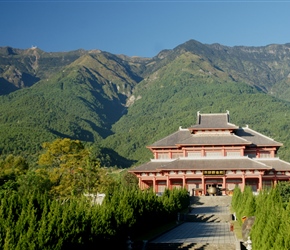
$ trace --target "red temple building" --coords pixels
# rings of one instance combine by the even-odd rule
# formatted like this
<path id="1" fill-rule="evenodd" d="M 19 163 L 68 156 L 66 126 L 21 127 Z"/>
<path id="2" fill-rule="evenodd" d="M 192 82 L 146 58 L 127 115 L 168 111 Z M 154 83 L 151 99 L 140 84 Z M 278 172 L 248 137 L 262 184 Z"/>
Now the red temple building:
<path id="1" fill-rule="evenodd" d="M 290 163 L 281 160 L 276 156 L 278 149 L 283 145 L 268 137 L 253 130 L 248 127 L 239 127 L 229 122 L 229 112 L 216 114 L 202 114 L 198 111 L 197 116 L 197 124 L 187 128 L 179 128 L 177 131 L 147 147 L 152 151 L 154 158 L 149 162 L 139 166 L 131 170 L 139 179 L 139 187 L 142 189 L 152 188 L 157 193 L 162 193 L 166 189 L 171 189 L 175 187 L 182 187 L 187 189 L 191 195 L 207 195 L 210 187 L 215 187 L 223 195 L 230 195 L 237 184 L 243 190 L 246 184 L 252 187 L 253 192 L 257 192 L 265 187 L 270 187 L 274 185 L 279 181 L 289 181 L 290 177 Z"/>

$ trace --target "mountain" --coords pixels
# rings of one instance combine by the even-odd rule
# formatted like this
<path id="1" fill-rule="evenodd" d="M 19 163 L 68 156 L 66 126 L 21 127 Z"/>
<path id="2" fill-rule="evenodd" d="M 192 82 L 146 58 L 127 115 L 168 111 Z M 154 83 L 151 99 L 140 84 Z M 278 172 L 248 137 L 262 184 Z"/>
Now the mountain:
<path id="1" fill-rule="evenodd" d="M 126 100 L 131 94 L 133 88 L 142 78 L 138 75 L 141 70 L 138 58 L 119 57 L 109 53 L 93 51 L 84 54 L 78 52 L 70 54 L 75 56 L 74 60 L 66 65 L 62 63 L 57 64 L 58 53 L 53 57 L 55 72 L 47 64 L 47 72 L 43 71 L 44 67 L 35 71 L 35 75 L 42 79 L 35 83 L 18 86 L 20 89 L 7 95 L 2 95 L 0 99 L 0 116 L 1 136 L 0 147 L 3 153 L 25 151 L 31 153 L 39 151 L 42 142 L 52 140 L 58 137 L 65 137 L 82 140 L 88 142 L 98 142 L 111 133 L 110 128 L 126 111 Z M 25 55 L 31 56 L 30 52 L 26 53 L 22 52 L 9 54 L 17 63 L 13 67 L 28 73 L 29 65 L 22 63 L 27 60 Z M 39 64 L 45 65 L 44 61 L 51 55 L 44 54 L 42 59 L 40 55 Z M 8 74 L 6 70 L 3 75 L 7 81 L 13 77 L 7 77 Z M 142 63 L 148 59 L 140 59 Z"/>
<path id="2" fill-rule="evenodd" d="M 290 159 L 288 130 L 290 115 L 290 98 L 288 94 L 290 90 L 290 44 L 259 47 L 247 47 L 243 46 L 231 47 L 215 44 L 207 45 L 191 39 L 171 50 L 164 50 L 152 58 L 129 57 L 124 55 L 117 55 L 97 50 L 86 51 L 80 50 L 68 52 L 48 53 L 36 48 L 21 50 L 7 47 L 0 48 L 0 116 L 1 135 L 0 148 L 3 154 L 13 152 L 31 155 L 39 152 L 41 143 L 60 137 L 79 139 L 87 143 L 100 145 L 114 153 L 115 158 L 121 157 L 137 162 L 146 162 L 152 156 L 145 146 L 177 130 L 179 126 L 189 126 L 195 123 L 196 112 L 224 112 L 229 109 L 233 124 L 244 126 L 248 124 L 254 129 L 284 143 L 280 153 L 281 158 Z"/>
<path id="3" fill-rule="evenodd" d="M 197 110 L 203 113 L 214 113 L 230 111 L 232 122 L 237 125 L 244 126 L 248 124 L 254 129 L 286 144 L 281 150 L 281 156 L 286 158 L 290 156 L 287 150 L 289 145 L 289 138 L 288 134 L 290 113 L 289 102 L 277 98 L 264 92 L 260 88 L 245 81 L 241 81 L 233 80 L 232 75 L 216 66 L 212 64 L 211 60 L 189 52 L 184 52 L 158 69 L 151 75 L 138 84 L 131 98 L 137 100 L 129 109 L 127 115 L 122 117 L 113 127 L 114 134 L 105 139 L 105 146 L 113 148 L 122 155 L 144 162 L 148 160 L 151 156 L 150 151 L 143 146 L 148 145 L 174 132 L 181 126 L 186 127 L 196 123 L 195 119 Z"/>

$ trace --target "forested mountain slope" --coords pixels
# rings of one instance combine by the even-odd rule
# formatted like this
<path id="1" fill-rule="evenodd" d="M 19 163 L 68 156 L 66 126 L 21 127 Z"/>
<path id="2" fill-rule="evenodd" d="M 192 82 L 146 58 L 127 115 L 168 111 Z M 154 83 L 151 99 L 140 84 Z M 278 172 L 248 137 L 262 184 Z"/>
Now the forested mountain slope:
<path id="1" fill-rule="evenodd" d="M 145 146 L 177 130 L 179 126 L 187 127 L 195 123 L 196 112 L 223 112 L 230 111 L 231 122 L 242 126 L 246 125 L 283 143 L 284 147 L 280 151 L 280 158 L 290 160 L 289 141 L 290 107 L 289 102 L 290 44 L 259 47 L 228 47 L 217 44 L 207 45 L 191 40 L 171 50 L 163 50 L 154 58 L 129 57 L 96 50 L 92 51 L 79 50 L 70 52 L 48 53 L 35 48 L 27 50 L 20 50 L 7 47 L 0 49 L 0 136 L 0 148 L 3 155 L 12 152 L 26 154 L 37 154 L 43 141 L 51 141 L 58 137 L 65 137 L 103 146 L 116 151 L 116 157 L 120 155 L 137 163 L 148 161 L 151 155 Z"/>
<path id="2" fill-rule="evenodd" d="M 1 137 L 0 146 L 2 153 L 29 151 L 29 153 L 34 153 L 39 150 L 42 142 L 46 141 L 50 141 L 58 137 L 66 137 L 74 139 L 79 139 L 86 142 L 100 143 L 101 139 L 107 137 L 111 132 L 111 125 L 117 121 L 122 114 L 126 113 L 125 103 L 133 88 L 141 79 L 133 70 L 139 71 L 138 63 L 131 62 L 131 65 L 124 63 L 122 59 L 108 53 L 91 52 L 81 56 L 66 66 L 60 66 L 60 70 L 48 78 L 39 81 L 28 88 L 23 88 L 7 95 L 3 95 L 0 99 L 0 115 Z"/>
<path id="3" fill-rule="evenodd" d="M 186 52 L 169 63 L 162 67 L 149 77 L 143 80 L 137 87 L 134 94 L 138 100 L 128 109 L 128 114 L 122 117 L 113 127 L 115 134 L 108 137 L 104 142 L 107 147 L 112 147 L 123 156 L 135 158 L 135 160 L 148 161 L 152 156 L 149 150 L 143 147 L 177 130 L 179 126 L 186 127 L 196 123 L 196 112 L 199 111 L 203 113 L 214 113 L 230 111 L 231 122 L 240 126 L 246 126 L 246 123 L 252 128 L 285 144 L 280 151 L 281 158 L 289 159 L 289 138 L 290 106 L 288 102 L 275 98 L 256 88 L 243 82 L 233 81 L 231 77 L 226 73 L 212 66 L 210 62 L 199 56 Z"/>

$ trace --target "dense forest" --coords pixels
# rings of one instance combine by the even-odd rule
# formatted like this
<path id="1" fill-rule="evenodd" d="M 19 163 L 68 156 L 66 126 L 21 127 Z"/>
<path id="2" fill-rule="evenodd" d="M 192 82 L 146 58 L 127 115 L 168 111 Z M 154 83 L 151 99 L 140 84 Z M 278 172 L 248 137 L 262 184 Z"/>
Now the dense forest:
<path id="1" fill-rule="evenodd" d="M 16 249 L 54 249 L 94 249 L 98 246 L 108 249 L 127 249 L 126 241 L 128 237 L 138 243 L 138 237 L 158 226 L 176 220 L 178 212 L 188 207 L 189 203 L 188 192 L 184 189 L 167 190 L 162 196 L 157 196 L 151 189 L 142 191 L 138 188 L 138 181 L 136 177 L 126 171 L 120 173 L 108 168 L 102 167 L 100 163 L 80 141 L 67 139 L 58 139 L 52 142 L 43 144 L 43 152 L 39 157 L 38 162 L 32 166 L 22 157 L 10 155 L 4 158 L 0 162 L 0 248 L 5 250 Z M 106 196 L 101 203 L 95 201 L 95 197 L 99 192 Z"/>
<path id="2" fill-rule="evenodd" d="M 103 160 L 102 165 L 109 167 L 128 168 L 148 161 L 152 156 L 146 146 L 177 130 L 179 126 L 187 127 L 194 124 L 197 111 L 204 113 L 230 112 L 230 121 L 238 126 L 248 125 L 253 129 L 266 135 L 284 144 L 278 153 L 279 158 L 290 161 L 289 123 L 290 116 L 289 101 L 290 49 L 289 44 L 258 47 L 230 47 L 217 44 L 204 44 L 191 40 L 171 50 L 162 51 L 152 58 L 128 57 L 98 50 L 79 50 L 67 52 L 48 53 L 36 48 L 23 50 L 7 47 L 0 48 L 0 149 L 1 156 L 20 155 L 34 165 L 42 151 L 42 143 L 64 138 L 79 140 L 85 145 L 94 149 L 96 157 Z"/>
<path id="3" fill-rule="evenodd" d="M 290 249 L 290 234 L 289 230 L 290 224 L 290 204 L 289 200 L 290 196 L 290 186 L 288 182 L 279 182 L 277 186 L 261 192 L 256 196 L 253 193 L 251 187 L 246 187 L 243 193 L 238 187 L 235 188 L 232 200 L 232 207 L 236 213 L 239 223 L 242 224 L 242 217 L 254 217 L 254 223 L 250 231 L 250 238 L 252 242 L 252 249 L 256 250 L 279 249 Z"/>

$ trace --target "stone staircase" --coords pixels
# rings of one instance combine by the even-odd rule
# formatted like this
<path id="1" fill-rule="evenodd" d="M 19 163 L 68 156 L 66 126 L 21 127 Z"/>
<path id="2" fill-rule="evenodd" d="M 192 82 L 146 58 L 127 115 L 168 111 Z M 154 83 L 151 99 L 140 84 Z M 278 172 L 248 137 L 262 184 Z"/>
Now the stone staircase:
<path id="1" fill-rule="evenodd" d="M 224 209 L 230 207 L 232 197 L 228 196 L 201 196 L 199 197 L 191 197 L 191 213 L 187 214 L 186 217 L 186 221 L 191 222 L 217 222 L 215 223 L 224 222 L 229 222 L 232 220 L 232 216 L 227 210 L 229 209 Z M 215 212 L 211 213 L 213 214 L 209 213 L 203 214 L 205 213 L 200 212 L 200 208 L 210 208 L 213 207 L 215 211 Z M 217 210 L 221 211 L 217 213 L 216 210 Z"/>
<path id="2" fill-rule="evenodd" d="M 217 223 L 222 223 L 229 222 L 233 219 L 229 212 L 229 208 L 231 203 L 231 196 L 201 196 L 199 197 L 191 197 L 190 205 L 191 211 L 187 214 L 182 217 L 185 222 L 199 222 L 208 223 L 212 222 Z M 155 243 L 149 242 L 144 249 L 149 250 L 174 250 L 178 249 L 189 250 L 234 250 L 239 249 L 236 244 L 224 243 L 217 244 L 213 243 L 195 243 L 191 242 L 177 243 Z M 202 213 L 202 211 L 207 211 L 206 213 Z M 211 213 L 211 208 L 214 213 Z"/>
<path id="3" fill-rule="evenodd" d="M 193 196 L 191 197 L 190 198 L 191 205 L 192 207 L 201 206 L 211 206 L 209 207 L 216 206 L 230 206 L 232 198 L 231 196 Z"/>
<path id="4" fill-rule="evenodd" d="M 236 250 L 236 247 L 232 244 L 219 244 L 199 243 L 161 243 L 155 244 L 151 243 L 147 245 L 146 250 Z"/>
<path id="5" fill-rule="evenodd" d="M 230 222 L 232 217 L 230 214 L 221 214 L 217 215 L 213 214 L 190 214 L 186 216 L 186 221 L 189 222 L 213 222 L 217 223 L 224 222 Z"/>

